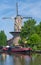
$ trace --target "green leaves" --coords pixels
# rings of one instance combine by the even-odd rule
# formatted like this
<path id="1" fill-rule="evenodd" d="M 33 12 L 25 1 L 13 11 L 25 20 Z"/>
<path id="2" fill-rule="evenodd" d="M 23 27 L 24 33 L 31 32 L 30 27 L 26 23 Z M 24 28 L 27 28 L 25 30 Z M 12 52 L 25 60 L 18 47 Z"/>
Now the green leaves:
<path id="1" fill-rule="evenodd" d="M 20 33 L 21 38 L 24 37 L 26 38 L 27 36 L 29 38 L 31 34 L 35 33 L 35 30 L 34 29 L 36 21 L 33 19 L 29 19 L 28 21 L 24 22 L 24 25 L 21 30 L 21 35 Z"/>
<path id="2" fill-rule="evenodd" d="M 24 42 L 24 45 L 26 40 L 27 42 L 26 41 L 27 44 L 28 45 L 34 49 L 40 48 L 41 46 L 41 21 L 40 23 L 36 25 L 36 21 L 34 19 L 31 19 L 27 20 L 25 23 L 24 21 L 24 25 L 22 27 L 20 35 L 22 42 Z M 20 42 L 20 44 L 21 44 L 21 43 Z"/>
<path id="3" fill-rule="evenodd" d="M 0 34 L 0 46 L 2 46 L 6 45 L 7 39 L 6 35 L 5 35 L 4 31 L 1 31 Z"/>
<path id="4" fill-rule="evenodd" d="M 33 44 L 35 44 L 35 45 L 40 43 L 40 36 L 39 35 L 35 33 L 36 34 L 32 34 L 30 38 L 30 42 Z"/>

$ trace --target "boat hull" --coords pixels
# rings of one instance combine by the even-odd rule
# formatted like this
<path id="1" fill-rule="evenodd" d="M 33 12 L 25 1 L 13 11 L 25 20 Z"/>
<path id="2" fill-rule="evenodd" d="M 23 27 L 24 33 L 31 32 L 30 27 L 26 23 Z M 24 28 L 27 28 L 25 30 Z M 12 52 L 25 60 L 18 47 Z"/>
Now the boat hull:
<path id="1" fill-rule="evenodd" d="M 10 53 L 8 52 L 13 53 L 25 54 L 30 54 L 32 50 L 31 48 L 4 48 L 3 51 L 6 52 Z"/>

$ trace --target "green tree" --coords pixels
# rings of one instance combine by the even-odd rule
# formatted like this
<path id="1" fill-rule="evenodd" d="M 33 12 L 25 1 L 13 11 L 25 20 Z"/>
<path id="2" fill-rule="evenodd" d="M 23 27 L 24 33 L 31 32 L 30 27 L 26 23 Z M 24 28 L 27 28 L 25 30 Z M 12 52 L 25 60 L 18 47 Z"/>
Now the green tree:
<path id="1" fill-rule="evenodd" d="M 21 38 L 20 43 L 21 41 L 23 42 L 19 44 L 22 44 L 24 43 L 24 46 L 26 44 L 28 46 L 32 47 L 34 49 L 41 48 L 41 21 L 40 23 L 36 25 L 36 21 L 34 19 L 30 19 L 25 22 L 24 23 L 23 27 L 22 25 L 20 36 Z"/>
<path id="2" fill-rule="evenodd" d="M 35 33 L 36 34 L 32 34 L 30 38 L 30 42 L 35 45 L 38 45 L 39 44 L 41 40 L 39 35 Z"/>
<path id="3" fill-rule="evenodd" d="M 5 46 L 7 41 L 7 38 L 4 32 L 5 31 L 0 31 L 0 46 Z"/>
<path id="4" fill-rule="evenodd" d="M 21 35 L 20 33 L 21 38 L 29 38 L 31 34 L 35 33 L 34 26 L 35 28 L 36 21 L 33 19 L 29 19 L 28 21 L 24 22 L 24 25 L 21 30 Z"/>
<path id="5" fill-rule="evenodd" d="M 39 34 L 41 38 L 41 21 L 39 24 Z"/>
<path id="6" fill-rule="evenodd" d="M 27 20 L 25 23 L 24 21 L 24 26 L 22 26 L 20 36 L 23 43 L 25 44 L 25 41 L 30 38 L 30 37 L 34 32 L 35 34 L 34 26 L 35 28 L 36 21 L 34 19 L 31 19 Z"/>
<path id="7" fill-rule="evenodd" d="M 39 49 L 39 46 L 41 46 L 41 39 L 39 35 L 35 33 L 36 34 L 32 34 L 29 40 L 30 40 L 30 46 L 34 49 Z"/>

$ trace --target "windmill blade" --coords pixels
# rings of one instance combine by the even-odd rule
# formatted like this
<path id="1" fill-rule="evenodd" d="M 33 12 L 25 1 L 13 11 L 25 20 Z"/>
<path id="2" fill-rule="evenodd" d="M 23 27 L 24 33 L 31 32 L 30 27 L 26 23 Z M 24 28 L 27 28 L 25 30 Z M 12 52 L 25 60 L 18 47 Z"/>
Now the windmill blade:
<path id="1" fill-rule="evenodd" d="M 4 17 L 1 19 L 12 19 L 9 17 Z"/>
<path id="2" fill-rule="evenodd" d="M 23 17 L 23 19 L 32 19 L 32 17 Z"/>
<path id="3" fill-rule="evenodd" d="M 18 3 L 16 3 L 16 13 L 18 17 Z"/>
<path id="4" fill-rule="evenodd" d="M 14 19 L 14 17 L 4 17 L 1 19 Z"/>

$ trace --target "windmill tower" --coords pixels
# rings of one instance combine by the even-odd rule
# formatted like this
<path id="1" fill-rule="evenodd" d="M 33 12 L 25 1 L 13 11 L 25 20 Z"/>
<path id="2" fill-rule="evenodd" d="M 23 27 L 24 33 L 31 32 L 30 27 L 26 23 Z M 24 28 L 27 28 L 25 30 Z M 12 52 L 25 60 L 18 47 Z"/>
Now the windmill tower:
<path id="1" fill-rule="evenodd" d="M 7 17 L 3 17 L 3 19 L 10 19 L 14 20 L 15 19 L 14 26 L 14 32 L 10 32 L 13 36 L 14 37 L 13 40 L 13 44 L 18 45 L 19 45 L 18 42 L 20 38 L 20 32 L 22 31 L 20 31 L 22 24 L 22 19 L 26 18 L 24 19 L 33 18 L 31 17 L 23 17 L 18 14 L 18 3 L 16 3 L 16 10 L 17 14 L 15 18 L 13 18 L 15 17 L 9 17 L 11 18 Z"/>
<path id="2" fill-rule="evenodd" d="M 18 42 L 20 38 L 20 32 L 22 21 L 22 19 L 20 15 L 18 15 L 18 4 L 16 2 L 16 10 L 17 14 L 15 18 L 13 19 L 15 19 L 14 28 L 14 32 L 9 32 L 14 36 L 13 43 L 13 44 L 18 45 Z"/>

